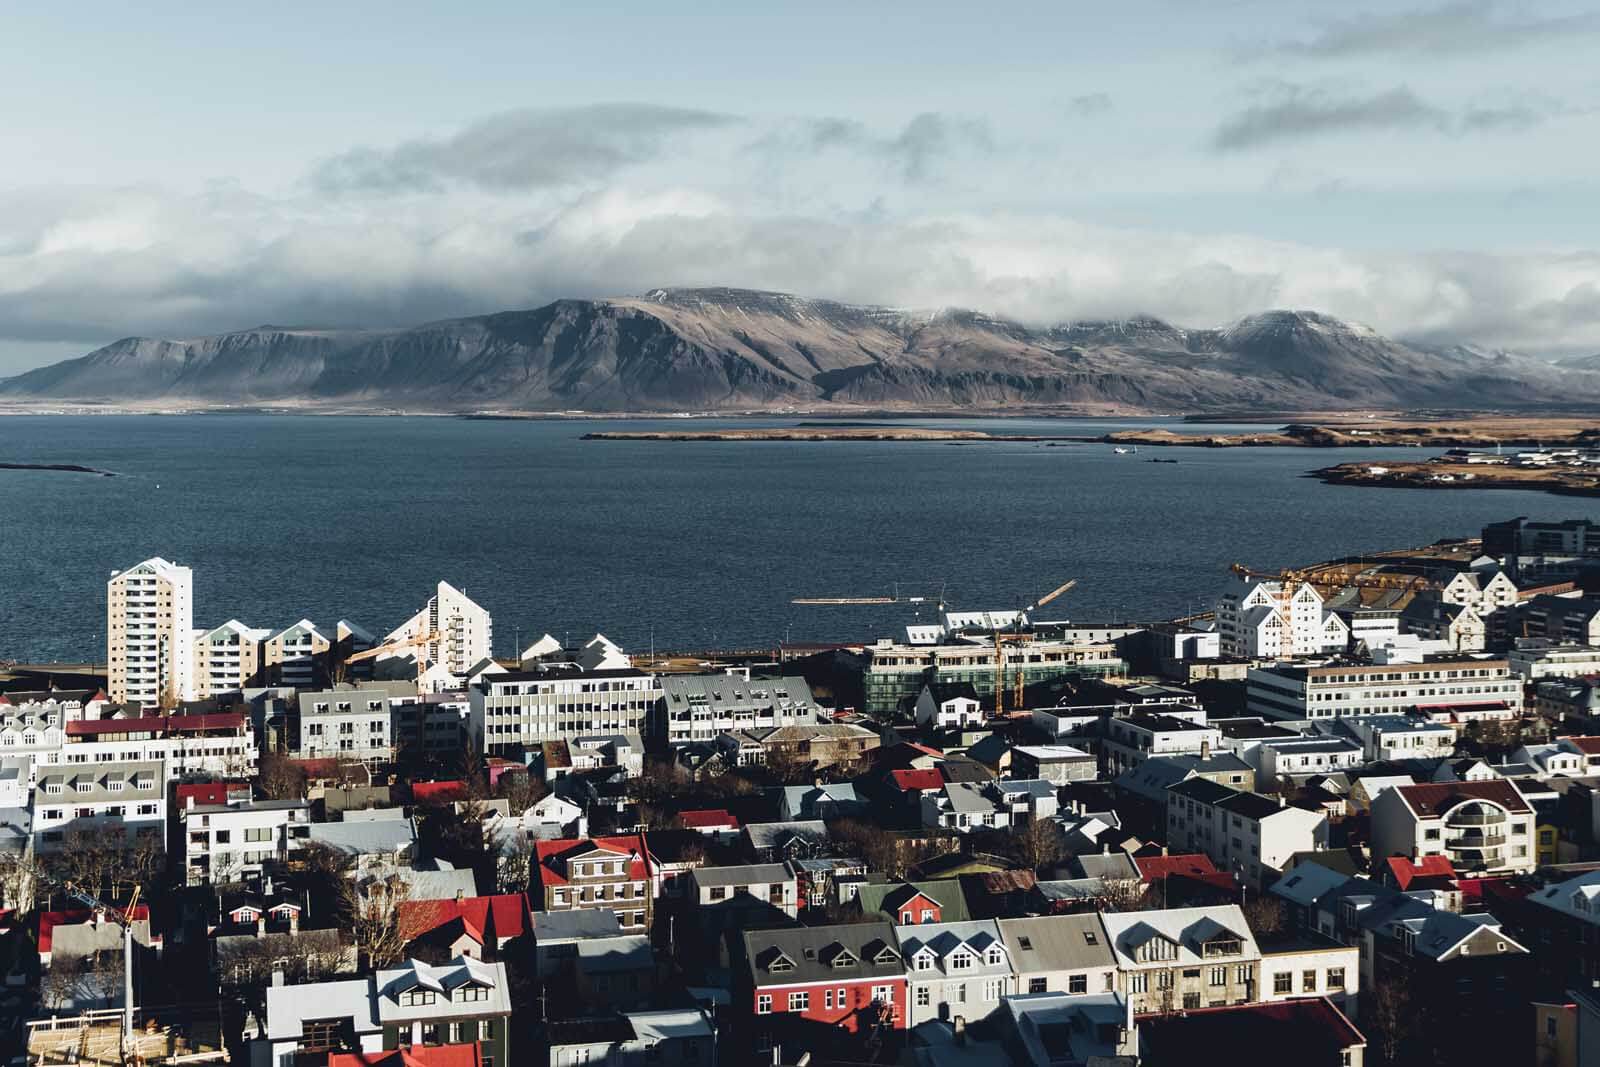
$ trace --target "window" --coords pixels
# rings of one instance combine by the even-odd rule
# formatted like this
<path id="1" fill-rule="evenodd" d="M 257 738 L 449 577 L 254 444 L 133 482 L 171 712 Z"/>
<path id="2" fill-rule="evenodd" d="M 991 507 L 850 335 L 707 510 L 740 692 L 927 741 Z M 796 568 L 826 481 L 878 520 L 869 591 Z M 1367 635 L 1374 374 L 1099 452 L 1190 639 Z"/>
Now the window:
<path id="1" fill-rule="evenodd" d="M 986 956 L 986 962 L 990 965 L 998 965 L 1002 963 L 1002 953 L 998 947 L 992 947 L 988 949 Z"/>
<path id="2" fill-rule="evenodd" d="M 1293 993 L 1293 977 L 1292 972 L 1278 972 L 1273 975 L 1273 991 L 1275 995 L 1287 995 Z"/>
<path id="3" fill-rule="evenodd" d="M 999 1000 L 1003 994 L 1003 979 L 990 979 L 985 981 L 984 992 L 984 1001 L 993 1003 Z"/>
<path id="4" fill-rule="evenodd" d="M 727 887 L 719 886 L 710 887 L 709 895 L 709 899 L 716 901 L 724 900 L 727 896 Z"/>
<path id="5" fill-rule="evenodd" d="M 1224 966 L 1210 968 L 1209 981 L 1209 985 L 1215 987 L 1225 986 L 1227 983 L 1227 968 Z"/>
<path id="6" fill-rule="evenodd" d="M 1128 984 L 1130 993 L 1143 993 L 1147 991 L 1148 987 L 1148 975 L 1144 973 L 1135 973 L 1129 975 L 1129 979 Z"/>
<path id="7" fill-rule="evenodd" d="M 1023 951 L 1032 951 L 1033 947 L 1030 938 L 1027 936 L 1020 936 L 1018 939 L 1019 948 Z"/>
<path id="8" fill-rule="evenodd" d="M 893 987 L 889 985 L 872 986 L 872 1000 L 880 1004 L 893 1004 Z M 964 993 L 964 986 L 961 987 Z"/>
<path id="9" fill-rule="evenodd" d="M 792 1012 L 806 1011 L 809 1007 L 809 992 L 791 992 L 788 998 L 788 1010 Z"/>
<path id="10" fill-rule="evenodd" d="M 834 993 L 832 988 L 829 988 L 824 991 L 825 996 L 824 1005 L 827 1010 L 832 1010 L 834 1006 Z"/>
<path id="11" fill-rule="evenodd" d="M 771 1014 L 773 999 L 770 994 L 763 994 L 758 996 L 757 1001 L 757 1014 Z"/>
<path id="12" fill-rule="evenodd" d="M 1326 986 L 1329 991 L 1342 991 L 1345 987 L 1345 972 L 1343 967 L 1332 967 L 1327 970 Z"/>
<path id="13" fill-rule="evenodd" d="M 1306 970 L 1302 972 L 1302 991 L 1308 993 L 1315 993 L 1317 990 L 1317 972 L 1314 970 Z"/>
<path id="14" fill-rule="evenodd" d="M 935 913 L 933 909 L 923 909 L 921 912 L 921 922 L 925 924 L 932 923 L 936 921 Z"/>
<path id="15" fill-rule="evenodd" d="M 1082 974 L 1069 975 L 1068 986 L 1068 992 L 1071 994 L 1083 994 L 1087 993 L 1087 976 Z"/>
<path id="16" fill-rule="evenodd" d="M 1183 994 L 1183 1006 L 1185 1010 L 1199 1009 L 1201 1006 L 1201 995 L 1197 992 L 1189 992 Z"/>
<path id="17" fill-rule="evenodd" d="M 1047 991 L 1047 979 L 1042 977 L 1029 977 L 1028 990 L 1029 994 L 1036 993 L 1042 993 Z"/>
<path id="18" fill-rule="evenodd" d="M 919 971 L 926 971 L 932 969 L 933 965 L 933 960 L 931 956 L 926 954 L 919 954 L 915 959 L 915 969 Z"/>
<path id="19" fill-rule="evenodd" d="M 969 954 L 965 952 L 959 952 L 950 958 L 949 964 L 951 970 L 956 971 L 964 970 L 970 968 L 972 964 L 972 960 Z"/>
<path id="20" fill-rule="evenodd" d="M 1235 979 L 1238 984 L 1247 984 L 1253 980 L 1253 967 L 1250 965 L 1238 965 L 1236 969 Z"/>
<path id="21" fill-rule="evenodd" d="M 901 913 L 901 921 L 902 925 L 909 925 L 913 924 L 914 918 L 914 912 L 910 911 L 905 911 Z"/>
<path id="22" fill-rule="evenodd" d="M 924 985 L 918 987 L 916 991 L 916 1004 L 920 1007 L 929 1007 L 931 1004 L 931 990 L 928 986 Z"/>

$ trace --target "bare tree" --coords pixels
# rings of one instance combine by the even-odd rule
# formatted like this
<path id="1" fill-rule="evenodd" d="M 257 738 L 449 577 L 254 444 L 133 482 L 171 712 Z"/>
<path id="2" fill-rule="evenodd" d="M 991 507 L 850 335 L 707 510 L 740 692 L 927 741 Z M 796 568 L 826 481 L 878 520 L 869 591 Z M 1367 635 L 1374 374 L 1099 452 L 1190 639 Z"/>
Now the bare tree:
<path id="1" fill-rule="evenodd" d="M 400 919 L 401 906 L 410 899 L 411 891 L 410 883 L 399 875 L 373 879 L 360 886 L 352 878 L 344 878 L 339 901 L 342 924 L 353 933 L 358 947 L 366 956 L 368 967 L 377 968 L 392 966 L 402 958 L 407 940 Z"/>
<path id="2" fill-rule="evenodd" d="M 1059 825 L 1051 819 L 1034 818 L 1013 838 L 1020 857 L 1027 866 L 1036 872 L 1054 865 L 1061 860 L 1065 852 L 1064 840 Z"/>
<path id="3" fill-rule="evenodd" d="M 1411 1004 L 1409 992 L 1403 983 L 1391 980 L 1376 983 L 1371 995 L 1370 1028 L 1376 1037 L 1379 1050 L 1385 1064 L 1394 1065 L 1399 1063 L 1412 1034 L 1416 1020 Z"/>
<path id="4" fill-rule="evenodd" d="M 496 878 L 498 888 L 501 893 L 522 893 L 530 887 L 536 861 L 536 841 L 520 829 L 515 834 L 502 841 L 497 855 Z"/>
<path id="5" fill-rule="evenodd" d="M 75 1002 L 92 997 L 98 988 L 96 975 L 85 957 L 73 956 L 55 956 L 40 978 L 40 995 L 43 1006 L 48 1010 L 61 1011 L 72 1007 Z"/>
<path id="6" fill-rule="evenodd" d="M 273 751 L 261 753 L 257 781 L 263 797 L 270 800 L 290 800 L 303 798 L 305 791 L 306 778 L 304 770 L 282 753 Z"/>
<path id="7" fill-rule="evenodd" d="M 1257 937 L 1279 933 L 1285 929 L 1287 921 L 1284 905 L 1279 898 L 1264 894 L 1258 894 L 1252 898 L 1247 899 L 1242 906 L 1243 913 L 1252 933 Z"/>
<path id="8" fill-rule="evenodd" d="M 765 765 L 774 780 L 782 784 L 800 784 L 812 781 L 814 765 L 810 759 L 802 758 L 791 745 L 775 744 L 767 748 L 765 761 Z"/>
<path id="9" fill-rule="evenodd" d="M 513 816 L 521 815 L 539 801 L 549 794 L 550 790 L 543 781 L 537 779 L 530 773 L 503 774 L 498 784 L 497 790 L 500 796 L 506 799 L 510 810 Z"/>
<path id="10" fill-rule="evenodd" d="M 34 853 L 29 851 L 18 853 L 8 852 L 0 853 L 0 901 L 5 907 L 21 913 L 31 912 L 35 906 L 39 881 L 44 875 L 44 868 Z"/>
<path id="11" fill-rule="evenodd" d="M 1148 906 L 1148 887 L 1138 879 L 1107 879 L 1102 882 L 1103 890 L 1096 901 L 1101 911 L 1122 912 L 1145 910 Z"/>

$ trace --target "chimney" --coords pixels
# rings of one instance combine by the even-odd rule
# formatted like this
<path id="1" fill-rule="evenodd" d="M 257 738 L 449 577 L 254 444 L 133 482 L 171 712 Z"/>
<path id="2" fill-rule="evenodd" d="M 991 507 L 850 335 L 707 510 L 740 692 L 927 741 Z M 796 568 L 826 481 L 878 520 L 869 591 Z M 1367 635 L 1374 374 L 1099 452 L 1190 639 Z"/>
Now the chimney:
<path id="1" fill-rule="evenodd" d="M 185 809 L 187 810 L 192 809 L 195 805 L 195 798 L 193 794 L 189 794 L 185 796 Z"/>
<path id="2" fill-rule="evenodd" d="M 1200 758 L 1202 761 L 1210 759 L 1210 743 L 1209 739 L 1202 739 L 1200 747 Z"/>
<path id="3" fill-rule="evenodd" d="M 292 936 L 296 936 L 299 931 L 300 916 L 298 910 L 290 910 L 289 915 L 289 931 Z"/>
<path id="4" fill-rule="evenodd" d="M 280 987 L 285 985 L 285 975 L 283 969 L 274 969 L 272 973 L 271 985 Z"/>
<path id="5" fill-rule="evenodd" d="M 455 901 L 458 905 L 462 903 L 464 899 L 464 890 L 458 889 L 455 894 Z"/>
<path id="6" fill-rule="evenodd" d="M 266 918 L 264 912 L 256 918 L 256 938 L 264 937 L 266 930 Z"/>
<path id="7" fill-rule="evenodd" d="M 963 1047 L 966 1043 L 966 1025 L 964 1017 L 958 1015 L 953 1018 L 952 1023 L 952 1028 L 955 1044 Z"/>
<path id="8" fill-rule="evenodd" d="M 1168 847 L 1165 845 L 1161 845 L 1161 856 L 1165 857 L 1168 856 Z"/>
<path id="9" fill-rule="evenodd" d="M 1279 807 L 1281 808 L 1286 807 L 1286 794 L 1279 792 L 1278 797 Z"/>

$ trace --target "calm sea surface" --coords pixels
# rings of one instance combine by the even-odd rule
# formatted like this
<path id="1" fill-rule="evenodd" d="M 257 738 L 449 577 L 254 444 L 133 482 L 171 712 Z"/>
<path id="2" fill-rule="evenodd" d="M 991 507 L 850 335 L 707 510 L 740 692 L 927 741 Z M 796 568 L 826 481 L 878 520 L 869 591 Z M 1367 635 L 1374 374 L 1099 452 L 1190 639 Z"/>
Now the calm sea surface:
<path id="1" fill-rule="evenodd" d="M 1197 608 L 1224 582 L 1229 561 L 1272 567 L 1477 533 L 1483 523 L 1512 516 L 1600 518 L 1593 502 L 1534 493 L 1468 490 L 1427 492 L 1327 486 L 1300 476 L 1309 469 L 1352 459 L 1418 458 L 1418 449 L 1150 449 L 1122 457 L 1103 445 L 896 443 L 766 443 L 580 442 L 587 430 L 673 427 L 660 421 L 470 421 L 450 418 L 210 416 L 0 416 L 0 461 L 78 463 L 119 472 L 115 479 L 56 472 L 0 471 L 0 659 L 79 659 L 103 656 L 104 582 L 112 570 L 158 554 L 195 569 L 195 624 L 211 626 L 234 617 L 256 627 L 350 618 L 381 636 L 417 609 L 440 578 L 458 585 L 493 612 L 498 654 L 547 632 L 576 639 L 600 630 L 632 649 L 729 647 L 888 635 L 915 618 L 909 608 L 795 608 L 791 596 L 944 592 L 956 607 L 1018 607 L 1073 576 L 1081 583 L 1051 613 L 1090 621 L 1171 616 Z M 964 420 L 949 425 L 998 431 L 1079 434 L 1154 425 L 1198 432 L 1219 429 L 1158 420 Z M 692 428 L 793 424 L 776 420 L 694 420 Z"/>

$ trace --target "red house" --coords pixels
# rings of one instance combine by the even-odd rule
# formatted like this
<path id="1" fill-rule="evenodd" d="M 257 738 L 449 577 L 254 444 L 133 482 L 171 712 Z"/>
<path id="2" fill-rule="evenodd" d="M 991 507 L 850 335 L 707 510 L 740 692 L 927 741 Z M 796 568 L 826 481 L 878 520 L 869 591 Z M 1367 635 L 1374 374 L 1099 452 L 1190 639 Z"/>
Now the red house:
<path id="1" fill-rule="evenodd" d="M 464 947 L 460 953 L 478 958 L 495 959 L 498 950 L 531 930 L 531 918 L 526 896 L 522 894 L 501 894 L 497 895 L 438 900 L 406 900 L 398 905 L 398 920 L 401 933 L 407 943 L 433 935 L 464 934 L 476 942 L 480 951 Z"/>
<path id="2" fill-rule="evenodd" d="M 808 1022 L 853 1033 L 879 1025 L 906 1030 L 908 986 L 904 963 L 898 952 L 891 924 L 880 922 L 752 931 L 743 933 L 746 1007 L 757 1035 L 774 1035 L 780 1029 Z"/>
<path id="3" fill-rule="evenodd" d="M 624 931 L 637 932 L 648 929 L 652 908 L 651 858 L 643 836 L 636 834 L 579 839 L 567 839 L 537 842 L 535 872 L 540 910 L 613 909 Z"/>

